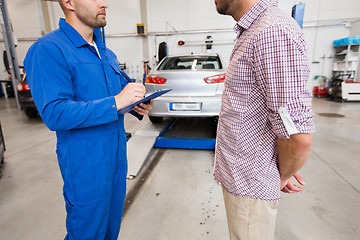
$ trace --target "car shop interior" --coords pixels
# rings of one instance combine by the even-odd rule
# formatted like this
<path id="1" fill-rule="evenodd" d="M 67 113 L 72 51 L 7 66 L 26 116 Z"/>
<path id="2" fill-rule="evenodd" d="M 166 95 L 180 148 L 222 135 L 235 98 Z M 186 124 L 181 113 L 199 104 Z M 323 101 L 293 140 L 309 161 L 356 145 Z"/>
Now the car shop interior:
<path id="1" fill-rule="evenodd" d="M 237 37 L 234 31 L 235 20 L 229 15 L 218 14 L 216 3 L 223 1 L 191 0 L 178 1 L 172 0 L 106 0 L 106 27 L 100 29 L 103 43 L 116 54 L 121 71 L 130 82 L 143 83 L 146 89 L 146 96 L 157 93 L 152 110 L 140 121 L 126 110 L 117 114 L 123 115 L 126 135 L 127 162 L 126 195 L 118 240 L 223 240 L 230 239 L 221 183 L 214 177 L 216 140 L 223 92 L 227 85 L 227 71 Z M 294 194 L 281 193 L 277 213 L 274 240 L 353 240 L 360 238 L 360 0 L 301 0 L 278 0 L 278 8 L 297 22 L 304 33 L 308 63 L 310 71 L 306 87 L 311 95 L 313 118 L 316 128 L 313 136 L 310 156 L 299 172 L 306 183 L 302 192 Z M 3 53 L 4 64 L 0 64 L 0 239 L 5 240 L 49 240 L 64 239 L 67 233 L 66 222 L 66 209 L 63 192 L 64 182 L 58 164 L 56 131 L 50 131 L 40 116 L 31 94 L 32 89 L 27 83 L 24 59 L 30 47 L 41 37 L 59 28 L 59 21 L 64 14 L 57 0 L 0 0 L 1 14 L 1 28 L 0 47 Z M 70 0 L 82 2 L 105 2 L 104 0 Z M 170 91 L 158 92 L 165 89 Z"/>

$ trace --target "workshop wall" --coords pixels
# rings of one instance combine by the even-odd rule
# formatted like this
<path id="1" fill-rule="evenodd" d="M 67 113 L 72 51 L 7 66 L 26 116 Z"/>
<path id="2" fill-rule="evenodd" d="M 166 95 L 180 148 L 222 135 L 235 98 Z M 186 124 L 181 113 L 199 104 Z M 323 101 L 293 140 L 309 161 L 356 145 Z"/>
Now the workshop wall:
<path id="1" fill-rule="evenodd" d="M 356 19 L 360 19 L 360 2 L 355 0 L 345 0 L 340 2 L 336 0 L 304 0 L 301 2 L 305 3 L 305 10 L 303 30 L 306 38 L 309 61 L 311 69 L 309 87 L 312 88 L 312 86 L 317 84 L 314 80 L 315 76 L 319 75 L 331 77 L 332 73 L 333 49 L 333 41 L 341 38 L 348 37 L 350 33 L 351 22 Z M 281 3 L 287 0 L 280 0 Z M 293 5 L 296 1 L 291 1 Z"/>
<path id="2" fill-rule="evenodd" d="M 146 28 L 149 37 L 136 36 L 136 24 L 142 22 L 141 9 L 145 7 L 140 0 L 136 1 L 120 0 L 107 0 L 109 7 L 107 11 L 108 24 L 105 30 L 107 36 L 107 46 L 116 53 L 120 62 L 127 64 L 127 72 L 133 78 L 141 80 L 143 71 L 143 60 L 150 61 L 151 68 L 156 65 L 158 46 L 160 42 L 166 41 L 168 45 L 168 54 L 206 53 L 205 45 L 198 44 L 205 42 L 207 36 L 211 36 L 214 43 L 211 52 L 220 54 L 227 65 L 235 37 L 233 32 L 234 20 L 228 16 L 222 16 L 217 13 L 213 1 L 205 0 L 185 0 L 181 1 L 167 0 L 146 0 L 147 23 Z M 311 67 L 311 79 L 316 75 L 331 75 L 331 66 L 333 50 L 332 45 L 333 40 L 346 37 L 360 31 L 360 26 L 356 20 L 360 19 L 360 1 L 354 0 L 344 0 L 340 2 L 336 0 L 302 0 L 306 4 L 304 20 L 304 32 L 306 37 L 309 59 Z M 20 66 L 27 50 L 33 42 L 30 38 L 35 39 L 41 36 L 42 26 L 39 17 L 39 9 L 36 1 L 20 0 L 6 0 L 15 35 L 19 41 L 17 49 Z M 56 2 L 47 2 L 49 11 L 51 28 L 56 30 L 59 18 L 63 16 L 61 9 Z M 292 0 L 279 0 L 279 7 L 290 14 L 292 6 L 298 1 Z M 0 64 L 0 78 L 7 77 L 2 63 Z M 143 54 L 144 45 L 148 45 L 149 53 Z M 178 40 L 186 41 L 184 46 L 178 46 Z M 4 48 L 1 43 L 0 50 Z"/>
<path id="3" fill-rule="evenodd" d="M 149 31 L 154 33 L 149 40 L 151 56 L 157 55 L 157 47 L 160 42 L 165 41 L 168 45 L 168 52 L 170 55 L 175 54 L 207 53 L 205 42 L 209 35 L 214 43 L 211 50 L 212 53 L 218 53 L 227 63 L 236 37 L 233 31 L 234 21 L 230 16 L 220 16 L 216 11 L 214 3 L 208 0 L 199 0 L 195 1 L 189 0 L 178 1 L 158 0 L 148 0 L 148 24 Z M 153 68 L 155 64 L 155 57 L 150 60 Z M 182 46 L 178 45 L 179 39 L 186 43 Z M 168 32 L 170 35 L 166 36 L 160 36 L 160 34 Z M 202 30 L 207 31 L 204 33 L 198 33 L 197 30 Z"/>
<path id="4" fill-rule="evenodd" d="M 350 36 L 360 36 L 360 20 L 358 20 L 353 22 L 352 23 L 351 25 Z"/>

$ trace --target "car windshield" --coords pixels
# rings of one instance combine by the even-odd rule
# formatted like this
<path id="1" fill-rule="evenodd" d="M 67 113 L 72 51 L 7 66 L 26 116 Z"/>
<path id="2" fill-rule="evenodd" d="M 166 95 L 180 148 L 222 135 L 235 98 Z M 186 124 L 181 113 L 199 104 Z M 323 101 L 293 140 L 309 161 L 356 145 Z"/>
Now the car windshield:
<path id="1" fill-rule="evenodd" d="M 167 57 L 161 64 L 158 68 L 158 70 L 170 70 L 181 69 L 185 70 L 187 69 L 198 70 L 209 69 L 211 70 L 222 69 L 222 65 L 218 56 L 181 56 L 179 57 Z"/>

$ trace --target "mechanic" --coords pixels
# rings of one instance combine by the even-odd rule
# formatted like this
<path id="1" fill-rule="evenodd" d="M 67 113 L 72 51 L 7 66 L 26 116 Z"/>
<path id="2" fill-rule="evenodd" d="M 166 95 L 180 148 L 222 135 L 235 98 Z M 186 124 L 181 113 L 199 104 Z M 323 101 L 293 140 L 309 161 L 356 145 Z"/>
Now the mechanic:
<path id="1" fill-rule="evenodd" d="M 119 233 L 126 190 L 127 161 L 126 154 L 126 134 L 124 128 L 124 115 L 116 112 L 120 109 L 143 98 L 145 92 L 145 88 L 142 83 L 129 83 L 129 79 L 120 68 L 115 54 L 105 46 L 102 41 L 99 28 L 106 26 L 106 13 L 107 5 L 105 0 L 59 0 L 60 5 L 64 12 L 65 18 L 60 20 L 58 29 L 44 36 L 31 46 L 24 61 L 27 78 L 35 103 L 44 122 L 50 130 L 56 131 L 57 141 L 57 152 L 58 161 L 64 183 L 63 190 L 67 214 L 66 222 L 67 234 L 65 239 L 74 240 L 90 239 L 95 240 L 116 240 Z M 153 102 L 134 107 L 132 113 L 140 119 L 151 110 Z"/>
<path id="2" fill-rule="evenodd" d="M 293 175 L 301 185 L 305 184 L 298 172 L 310 155 L 312 142 L 312 134 L 315 130 L 311 105 L 312 96 L 307 87 L 309 72 L 304 36 L 297 22 L 278 8 L 276 0 L 215 0 L 216 8 L 219 13 L 232 16 L 236 23 L 234 29 L 237 35 L 236 41 L 227 71 L 218 126 L 214 176 L 222 185 L 229 230 L 231 240 L 249 239 L 254 240 L 274 240 L 275 225 L 278 202 L 280 198 L 280 191 L 287 193 L 295 193 L 303 191 L 302 187 L 295 186 L 290 179 Z"/>

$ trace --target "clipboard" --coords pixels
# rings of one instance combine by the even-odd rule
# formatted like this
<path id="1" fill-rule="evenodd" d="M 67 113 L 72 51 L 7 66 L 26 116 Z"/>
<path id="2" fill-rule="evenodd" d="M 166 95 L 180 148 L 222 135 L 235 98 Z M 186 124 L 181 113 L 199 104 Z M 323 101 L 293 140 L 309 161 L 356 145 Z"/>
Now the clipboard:
<path id="1" fill-rule="evenodd" d="M 123 108 L 118 111 L 118 113 L 124 114 L 132 110 L 133 107 L 139 105 L 141 103 L 146 103 L 150 101 L 152 99 L 154 99 L 162 95 L 167 93 L 173 89 L 165 89 L 163 90 L 159 90 L 150 94 L 142 99 Z"/>

